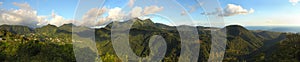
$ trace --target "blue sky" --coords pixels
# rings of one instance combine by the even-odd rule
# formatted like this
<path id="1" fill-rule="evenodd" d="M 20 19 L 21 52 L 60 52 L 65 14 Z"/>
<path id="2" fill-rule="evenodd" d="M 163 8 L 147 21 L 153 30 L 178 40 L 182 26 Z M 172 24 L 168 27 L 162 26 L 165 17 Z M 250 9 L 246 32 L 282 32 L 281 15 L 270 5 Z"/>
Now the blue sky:
<path id="1" fill-rule="evenodd" d="M 37 17 L 42 16 L 52 16 L 54 12 L 56 16 L 62 16 L 59 18 L 49 17 L 44 18 L 48 21 L 47 23 L 53 24 L 58 23 L 57 25 L 61 25 L 65 21 L 69 21 L 75 19 L 78 21 L 86 20 L 80 18 L 87 14 L 88 16 L 87 12 L 94 8 L 100 8 L 105 7 L 107 12 L 100 15 L 103 18 L 110 18 L 119 17 L 126 18 L 134 8 L 141 8 L 143 12 L 140 14 L 145 15 L 146 18 L 150 18 L 156 22 L 161 23 L 172 25 L 184 25 L 182 24 L 191 25 L 198 25 L 209 26 L 209 23 L 207 17 L 211 11 L 211 15 L 224 15 L 219 17 L 224 18 L 225 25 L 234 24 L 238 24 L 246 26 L 300 26 L 300 4 L 295 4 L 299 2 L 298 0 L 293 0 L 297 2 L 292 3 L 288 0 L 219 0 L 220 6 L 224 9 L 220 9 L 226 12 L 220 13 L 213 13 L 218 10 L 213 10 L 205 12 L 203 11 L 203 7 L 200 6 L 206 3 L 204 2 L 200 2 L 196 0 L 147 0 L 149 1 L 143 0 L 132 0 L 134 3 L 129 3 L 131 0 L 115 0 L 97 1 L 100 2 L 104 2 L 104 5 L 100 5 L 101 3 L 94 2 L 92 3 L 81 3 L 87 1 L 69 0 L 0 0 L 1 4 L 0 8 L 8 10 L 14 9 L 13 10 L 21 9 L 19 7 L 13 4 L 15 2 L 19 4 L 26 3 L 30 5 L 33 10 L 37 12 Z M 116 12 L 119 7 L 122 10 L 114 16 L 108 13 L 114 8 Z M 153 9 L 157 10 L 147 10 L 150 12 L 146 12 L 146 7 Z M 84 4 L 77 9 L 77 4 Z M 83 9 L 79 9 L 83 7 L 87 7 Z M 75 13 L 78 16 L 74 17 Z M 236 11 L 234 12 L 227 12 L 229 11 Z M 80 12 L 74 12 L 78 10 Z M 150 14 L 144 14 L 146 13 L 152 13 Z M 202 14 L 206 12 L 208 14 Z M 118 15 L 122 13 L 124 15 Z M 208 4 L 211 5 L 216 5 L 214 4 Z M 50 21 L 56 21 L 54 22 L 49 22 Z M 132 6 L 129 4 L 134 4 Z M 9 21 L 8 19 L 5 21 Z M 21 22 L 18 24 L 22 24 Z"/>
<path id="2" fill-rule="evenodd" d="M 26 3 L 30 4 L 30 5 L 33 9 L 37 10 L 39 16 L 40 15 L 47 15 L 51 14 L 51 13 L 53 10 L 63 16 L 67 18 L 72 18 L 74 13 L 74 11 L 76 7 L 78 1 L 76 0 L 71 1 L 65 0 L 0 0 L 1 1 L 4 3 L 2 7 L 8 9 L 12 8 L 17 9 L 18 7 L 13 5 L 12 3 L 14 2 L 21 3 Z"/>

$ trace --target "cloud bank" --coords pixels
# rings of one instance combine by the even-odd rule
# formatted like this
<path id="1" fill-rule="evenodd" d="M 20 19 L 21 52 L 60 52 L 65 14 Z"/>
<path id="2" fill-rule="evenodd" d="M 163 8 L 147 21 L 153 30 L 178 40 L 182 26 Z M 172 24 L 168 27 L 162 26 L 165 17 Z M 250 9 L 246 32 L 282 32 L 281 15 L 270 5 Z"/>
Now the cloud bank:
<path id="1" fill-rule="evenodd" d="M 0 25 L 4 24 L 13 25 L 21 25 L 28 26 L 33 28 L 38 27 L 49 24 L 54 24 L 52 25 L 60 26 L 67 23 L 71 23 L 73 21 L 64 18 L 64 17 L 61 16 L 54 13 L 54 12 L 50 15 L 37 15 L 37 11 L 32 8 L 28 3 L 19 3 L 13 2 L 12 4 L 17 7 L 19 8 L 17 9 L 4 9 L 0 10 Z M 0 4 L 2 4 L 1 2 Z"/>
<path id="2" fill-rule="evenodd" d="M 99 26 L 104 25 L 110 22 L 115 21 L 122 21 L 127 20 L 133 18 L 140 17 L 146 15 L 153 14 L 163 10 L 163 7 L 156 6 L 152 5 L 153 6 L 147 6 L 143 8 L 141 7 L 137 7 L 139 6 L 134 7 L 129 11 L 127 12 L 121 8 L 119 7 L 110 8 L 110 9 L 105 7 L 100 9 L 94 8 L 89 10 L 83 17 L 81 22 L 77 22 L 82 24 L 79 25 L 81 25 L 91 27 L 95 26 Z"/>
<path id="3" fill-rule="evenodd" d="M 74 22 L 72 21 L 74 20 L 66 19 L 62 16 L 58 15 L 53 11 L 51 16 L 53 16 L 49 19 L 51 20 L 45 20 L 45 23 L 43 23 L 39 22 L 42 24 L 50 24 L 58 26 L 60 26 L 64 24 L 70 23 Z"/>
<path id="4" fill-rule="evenodd" d="M 251 8 L 250 10 L 244 9 L 242 6 L 233 4 L 228 4 L 227 7 L 226 7 L 223 9 L 216 9 L 216 11 L 215 12 L 201 13 L 204 15 L 217 15 L 218 16 L 225 17 L 237 15 L 241 15 L 242 14 L 243 15 L 250 14 L 254 12 L 254 9 Z"/>
<path id="5" fill-rule="evenodd" d="M 39 16 L 37 15 L 37 11 L 30 9 L 32 8 L 28 5 L 30 4 L 24 3 L 15 3 L 15 2 L 12 4 L 16 6 L 21 9 L 17 9 L 5 10 L 7 9 L 0 10 L 0 24 L 4 24 L 19 25 L 24 25 L 32 27 L 36 27 L 39 22 L 40 22 L 46 17 L 44 16 Z"/>
<path id="6" fill-rule="evenodd" d="M 82 21 L 80 22 L 75 22 L 82 26 L 90 26 L 99 25 L 96 21 L 99 17 L 109 10 L 108 8 L 104 7 L 102 8 L 98 9 L 100 8 L 93 8 L 86 12 L 82 17 Z M 100 21 L 102 21 L 101 19 Z"/>
<path id="7" fill-rule="evenodd" d="M 300 0 L 289 0 L 290 4 L 291 2 L 293 6 L 294 5 L 298 4 L 299 1 L 300 3 Z"/>
<path id="8" fill-rule="evenodd" d="M 37 15 L 37 11 L 32 8 L 28 3 L 19 3 L 13 2 L 12 4 L 17 7 L 19 8 L 15 9 L 6 9 L 0 10 L 0 25 L 6 24 L 11 25 L 22 25 L 31 27 L 35 28 L 36 27 L 40 27 L 45 25 L 50 24 L 58 26 L 64 25 L 62 24 L 72 23 L 76 25 L 91 27 L 97 26 L 104 25 L 113 21 L 122 21 L 137 17 L 138 17 L 155 13 L 163 10 L 163 7 L 155 6 L 156 5 L 141 7 L 135 7 L 130 10 L 131 11 L 126 11 L 121 8 L 117 7 L 111 8 L 102 7 L 104 8 L 92 8 L 85 13 L 80 20 L 77 20 L 67 19 L 62 16 L 59 15 L 53 11 L 52 10 L 52 14 L 48 15 Z M 4 4 L 0 2 L 0 6 L 2 4 Z"/>

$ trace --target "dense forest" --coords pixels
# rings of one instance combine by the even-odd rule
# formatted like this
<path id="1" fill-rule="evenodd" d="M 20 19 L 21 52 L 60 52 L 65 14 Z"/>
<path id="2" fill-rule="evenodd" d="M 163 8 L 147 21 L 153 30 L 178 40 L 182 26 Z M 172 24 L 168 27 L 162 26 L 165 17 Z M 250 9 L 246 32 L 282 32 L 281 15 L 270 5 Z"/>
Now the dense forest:
<path id="1" fill-rule="evenodd" d="M 98 56 L 103 62 L 113 62 L 111 61 L 119 62 L 121 61 L 117 56 L 113 47 L 111 39 L 111 27 L 113 23 L 121 23 L 119 22 L 113 22 L 102 28 L 91 28 L 76 26 L 72 24 L 65 24 L 59 27 L 52 25 L 47 25 L 42 27 L 36 28 L 30 28 L 25 26 L 13 25 L 0 25 L 0 62 L 62 62 L 75 62 L 77 57 L 76 58 L 73 51 L 88 51 L 85 53 L 93 53 L 97 56 L 79 57 L 85 59 L 82 61 L 97 61 Z M 241 26 L 237 25 L 231 25 L 223 28 L 218 28 L 198 26 L 197 27 L 199 37 L 200 49 L 198 60 L 200 62 L 205 62 L 208 60 L 210 51 L 211 43 L 211 29 L 222 30 L 226 30 L 227 34 L 227 42 L 226 49 L 223 61 L 236 62 L 243 61 L 247 61 L 254 62 L 252 61 L 266 62 L 264 61 L 273 62 L 300 62 L 300 34 L 294 33 L 273 32 L 269 31 L 249 30 Z M 148 46 L 151 36 L 156 35 L 161 35 L 164 39 L 167 45 L 167 49 L 164 58 L 161 60 L 164 62 L 175 62 L 179 60 L 180 52 L 181 48 L 180 41 L 181 43 L 180 36 L 176 28 L 177 27 L 183 27 L 181 26 L 170 26 L 158 23 L 154 23 L 149 19 L 144 20 L 136 19 L 132 19 L 128 21 L 135 21 L 130 30 L 129 35 L 130 46 L 135 54 L 140 57 L 145 57 L 150 55 L 150 49 Z M 84 38 L 89 34 L 83 34 L 80 32 L 89 32 L 93 32 L 96 45 L 98 51 L 95 51 L 90 48 L 86 47 L 79 47 L 79 49 L 74 50 L 74 48 L 79 46 L 73 46 L 72 38 L 76 35 L 75 37 Z M 74 28 L 79 29 L 79 30 L 74 31 Z"/>

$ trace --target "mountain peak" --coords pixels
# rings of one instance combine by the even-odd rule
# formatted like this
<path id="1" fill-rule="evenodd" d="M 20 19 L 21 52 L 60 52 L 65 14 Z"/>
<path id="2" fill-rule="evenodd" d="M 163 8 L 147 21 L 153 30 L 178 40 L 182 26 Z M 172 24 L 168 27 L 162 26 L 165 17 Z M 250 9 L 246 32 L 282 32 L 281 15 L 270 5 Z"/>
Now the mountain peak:
<path id="1" fill-rule="evenodd" d="M 240 25 L 228 25 L 230 26 L 226 26 L 225 28 L 229 34 L 234 36 L 238 36 L 244 33 L 250 33 L 247 29 Z"/>
<path id="2" fill-rule="evenodd" d="M 146 22 L 144 23 L 155 23 L 150 19 L 146 19 L 142 21 Z"/>
<path id="3" fill-rule="evenodd" d="M 134 18 L 131 20 L 137 20 L 141 21 L 142 20 L 138 18 Z"/>
<path id="4" fill-rule="evenodd" d="M 60 27 L 65 26 L 76 26 L 72 23 L 67 23 L 69 24 L 64 24 Z"/>
<path id="5" fill-rule="evenodd" d="M 132 18 L 134 19 L 130 19 L 126 21 L 120 22 L 112 22 L 106 25 L 107 28 L 110 28 L 111 27 L 113 23 L 123 23 L 130 22 L 134 22 L 132 26 L 136 27 L 149 26 L 154 26 L 154 21 L 153 23 L 151 19 L 147 19 L 143 20 L 138 18 Z"/>
<path id="6" fill-rule="evenodd" d="M 134 21 L 139 23 L 143 23 L 150 24 L 148 23 L 152 24 L 155 23 L 151 21 L 153 20 L 149 19 L 145 19 L 143 20 L 138 18 L 134 18 L 129 20 L 130 21 Z"/>
<path id="7" fill-rule="evenodd" d="M 224 28 L 229 29 L 235 29 L 244 30 L 248 30 L 246 28 L 240 25 L 229 25 Z"/>
<path id="8" fill-rule="evenodd" d="M 225 27 L 236 27 L 245 28 L 243 26 L 239 25 L 229 25 Z"/>
<path id="9" fill-rule="evenodd" d="M 57 27 L 57 26 L 49 24 L 48 24 L 45 26 L 42 27 Z"/>

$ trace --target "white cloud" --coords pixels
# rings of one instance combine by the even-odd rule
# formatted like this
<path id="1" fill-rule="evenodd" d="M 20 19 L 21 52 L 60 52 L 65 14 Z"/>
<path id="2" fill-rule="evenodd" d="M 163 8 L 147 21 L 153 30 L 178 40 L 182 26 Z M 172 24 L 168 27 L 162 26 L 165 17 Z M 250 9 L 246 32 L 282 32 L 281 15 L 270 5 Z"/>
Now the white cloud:
<path id="1" fill-rule="evenodd" d="M 0 13 L 1 18 L 0 22 L 1 22 L 0 24 L 5 24 L 20 25 L 27 25 L 32 27 L 37 25 L 34 25 L 38 23 L 39 22 L 35 20 L 37 20 L 36 11 L 31 11 L 20 9 L 18 10 L 1 10 L 1 15 Z"/>
<path id="2" fill-rule="evenodd" d="M 83 26 L 94 26 L 100 23 L 94 23 L 97 22 L 97 18 L 98 20 L 100 16 L 101 17 L 105 12 L 109 11 L 107 10 L 110 10 L 105 7 L 104 7 L 100 9 L 98 8 L 93 8 L 88 11 L 86 11 L 88 12 L 84 14 L 82 18 L 82 21 L 78 23 Z M 100 18 L 100 20 L 101 19 L 103 18 Z"/>
<path id="3" fill-rule="evenodd" d="M 138 17 L 142 16 L 142 11 L 144 10 L 140 7 L 134 7 L 130 13 L 131 17 Z"/>
<path id="4" fill-rule="evenodd" d="M 79 22 L 81 26 L 86 26 L 91 27 L 101 25 L 103 25 L 109 22 L 113 21 L 117 21 L 122 20 L 124 19 L 126 15 L 125 14 L 122 10 L 122 8 L 117 7 L 110 9 L 108 9 L 104 7 L 104 8 L 99 9 L 95 8 L 89 10 L 83 17 L 81 22 Z M 103 16 L 103 14 L 104 14 L 107 13 L 107 16 Z"/>
<path id="5" fill-rule="evenodd" d="M 65 18 L 59 15 L 57 15 L 53 10 L 52 15 L 52 16 L 50 20 L 49 20 L 47 24 L 52 24 L 53 25 L 60 26 L 64 24 L 71 23 L 72 23 L 72 20 L 65 19 Z"/>
<path id="6" fill-rule="evenodd" d="M 121 20 L 125 18 L 125 14 L 122 10 L 122 8 L 116 7 L 111 9 L 110 9 L 108 13 L 109 15 L 106 17 L 108 18 L 112 21 L 117 21 Z"/>
<path id="7" fill-rule="evenodd" d="M 36 27 L 38 23 L 42 20 L 43 20 L 42 18 L 44 17 L 40 16 L 37 16 L 37 11 L 29 9 L 32 8 L 28 5 L 30 4 L 24 3 L 13 3 L 14 5 L 19 7 L 21 9 L 17 9 L 5 10 L 7 9 L 0 10 L 0 24 L 4 24 L 19 25 L 24 25 L 32 27 Z"/>
<path id="8" fill-rule="evenodd" d="M 247 14 L 255 12 L 254 11 L 252 8 L 249 10 L 243 8 L 239 5 L 229 4 L 227 6 L 223 11 L 224 13 L 221 15 L 226 16 L 231 16 L 241 14 Z"/>
<path id="9" fill-rule="evenodd" d="M 148 6 L 144 8 L 144 12 L 142 12 L 146 15 L 150 14 L 154 14 L 155 13 L 163 10 L 163 7 L 153 6 Z"/>
<path id="10" fill-rule="evenodd" d="M 73 21 L 69 20 L 68 20 L 59 15 L 55 14 L 54 12 L 50 15 L 43 16 L 39 15 L 37 15 L 37 11 L 32 9 L 30 5 L 27 3 L 17 3 L 15 3 L 17 2 L 11 3 L 19 8 L 20 9 L 12 9 L 8 10 L 6 9 L 0 10 L 0 25 L 4 24 L 13 25 L 22 25 L 32 27 L 34 28 L 37 27 L 49 24 L 52 24 L 57 26 L 61 26 L 61 25 L 66 23 L 70 23 Z M 49 17 L 50 16 L 52 17 Z"/>
<path id="11" fill-rule="evenodd" d="M 47 21 L 48 16 L 37 16 L 38 21 L 37 19 L 38 23 L 38 24 L 35 25 L 40 26 L 41 26 L 49 24 L 48 23 L 48 19 Z"/>
<path id="12" fill-rule="evenodd" d="M 4 2 L 0 2 L 0 7 L 3 3 Z"/>
<path id="13" fill-rule="evenodd" d="M 290 4 L 291 2 L 293 6 L 294 5 L 298 4 L 299 1 L 300 3 L 300 0 L 289 0 Z"/>
<path id="14" fill-rule="evenodd" d="M 96 8 L 94 8 L 90 9 L 87 13 L 84 14 L 86 15 L 83 15 L 83 18 L 82 16 L 83 20 L 88 20 L 93 19 L 93 20 L 97 17 L 102 15 L 103 14 L 108 10 L 106 9 L 108 8 L 104 7 L 100 9 Z"/>
<path id="15" fill-rule="evenodd" d="M 128 4 L 130 7 L 134 7 L 133 6 L 135 2 L 135 0 L 129 0 Z"/>
<path id="16" fill-rule="evenodd" d="M 163 10 L 163 7 L 153 6 L 147 6 L 143 9 L 142 7 L 135 7 L 131 10 L 129 14 L 132 16 L 130 17 L 135 17 L 133 18 L 138 17 L 142 16 L 156 13 Z"/>
<path id="17" fill-rule="evenodd" d="M 153 6 L 148 6 L 143 9 L 142 7 L 134 7 L 130 12 L 129 10 L 127 14 L 122 8 L 117 7 L 109 9 L 105 7 L 98 9 L 100 8 L 93 8 L 88 11 L 84 14 L 80 20 L 76 20 L 68 19 L 64 18 L 64 17 L 57 14 L 53 11 L 52 10 L 52 14 L 48 15 L 37 15 L 37 11 L 32 8 L 28 3 L 19 3 L 13 2 L 15 3 L 11 3 L 19 8 L 17 9 L 6 9 L 0 10 L 0 25 L 4 24 L 15 25 L 22 25 L 32 27 L 37 27 L 49 24 L 60 26 L 67 23 L 72 23 L 76 25 L 78 25 L 90 27 L 102 25 L 104 25 L 112 21 L 122 21 L 130 19 L 128 18 L 138 17 L 150 14 L 153 14 L 162 10 L 163 10 L 163 7 Z"/>
<path id="18" fill-rule="evenodd" d="M 125 12 L 122 8 L 116 7 L 110 9 L 106 8 L 98 9 L 94 8 L 90 10 L 84 15 L 82 20 L 84 21 L 78 23 L 82 23 L 79 25 L 91 27 L 95 26 L 104 25 L 110 22 L 115 21 L 122 21 L 127 20 L 131 18 L 141 17 L 142 16 L 146 15 L 153 14 L 162 10 L 163 8 L 164 7 L 152 6 L 148 6 L 144 8 L 144 11 L 142 7 L 135 7 L 129 11 L 127 12 L 129 13 L 125 13 Z M 95 13 L 98 11 L 98 14 Z M 104 17 L 103 14 L 106 14 Z"/>
<path id="19" fill-rule="evenodd" d="M 225 9 L 216 9 L 216 11 L 214 12 L 207 13 L 203 13 L 201 14 L 208 15 L 216 15 L 225 17 L 230 16 L 239 15 L 244 14 L 242 15 L 250 14 L 254 12 L 254 9 L 251 8 L 250 10 L 245 9 L 239 5 L 230 4 L 229 3 Z"/>
<path id="20" fill-rule="evenodd" d="M 13 5 L 17 6 L 21 9 L 30 10 L 32 10 L 31 6 L 27 3 L 19 3 L 13 2 Z"/>

